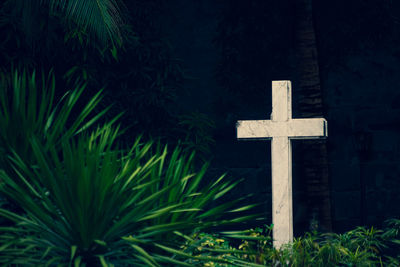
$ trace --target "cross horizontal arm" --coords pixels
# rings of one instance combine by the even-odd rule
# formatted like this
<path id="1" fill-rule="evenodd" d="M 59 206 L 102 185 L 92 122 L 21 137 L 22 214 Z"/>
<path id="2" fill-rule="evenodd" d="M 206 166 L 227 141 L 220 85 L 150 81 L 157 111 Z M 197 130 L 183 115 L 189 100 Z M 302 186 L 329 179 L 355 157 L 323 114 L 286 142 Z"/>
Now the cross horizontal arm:
<path id="1" fill-rule="evenodd" d="M 310 119 L 292 119 L 284 122 L 269 120 L 246 120 L 238 121 L 237 126 L 237 138 L 240 139 L 262 139 L 260 140 L 270 139 L 274 137 L 287 137 L 291 139 L 318 139 L 327 137 L 327 121 L 322 118 L 312 118 Z"/>

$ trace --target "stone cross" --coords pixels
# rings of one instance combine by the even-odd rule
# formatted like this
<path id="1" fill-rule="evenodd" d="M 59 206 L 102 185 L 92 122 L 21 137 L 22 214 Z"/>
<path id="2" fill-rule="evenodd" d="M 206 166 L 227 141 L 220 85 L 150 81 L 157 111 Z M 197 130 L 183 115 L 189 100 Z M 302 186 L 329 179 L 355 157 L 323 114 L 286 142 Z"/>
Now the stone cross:
<path id="1" fill-rule="evenodd" d="M 272 212 L 273 234 L 273 244 L 275 248 L 280 248 L 282 245 L 293 241 L 292 193 L 292 182 L 291 139 L 315 139 L 327 137 L 327 122 L 324 118 L 296 119 L 292 119 L 291 88 L 291 81 L 272 81 L 272 109 L 271 120 L 243 120 L 237 122 L 237 138 L 242 140 L 251 139 L 272 140 L 271 147 L 272 193 Z"/>

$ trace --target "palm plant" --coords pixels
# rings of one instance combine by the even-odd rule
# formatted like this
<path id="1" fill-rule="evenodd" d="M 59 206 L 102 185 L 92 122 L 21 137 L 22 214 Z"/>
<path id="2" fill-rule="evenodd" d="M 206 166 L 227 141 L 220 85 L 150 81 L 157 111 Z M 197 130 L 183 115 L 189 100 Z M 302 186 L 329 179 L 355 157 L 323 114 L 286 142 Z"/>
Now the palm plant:
<path id="1" fill-rule="evenodd" d="M 33 265 L 45 262 L 50 263 L 68 264 L 72 262 L 77 266 L 81 263 L 90 266 L 101 263 L 108 264 L 138 266 L 160 266 L 161 262 L 174 261 L 164 255 L 173 244 L 173 231 L 189 232 L 196 228 L 200 229 L 216 225 L 247 220 L 254 216 L 242 216 L 228 221 L 221 219 L 225 211 L 238 212 L 251 208 L 233 209 L 238 200 L 208 208 L 210 203 L 220 198 L 237 184 L 225 181 L 223 176 L 211 184 L 201 189 L 199 185 L 204 175 L 206 166 L 195 174 L 191 168 L 193 156 L 188 158 L 180 154 L 178 147 L 168 159 L 166 147 L 151 153 L 151 143 L 140 144 L 140 139 L 127 151 L 119 149 L 116 140 L 119 130 L 106 125 L 89 134 L 83 134 L 76 138 L 61 141 L 61 153 L 54 147 L 46 147 L 35 138 L 30 139 L 36 164 L 30 167 L 16 154 L 11 158 L 17 177 L 11 177 L 2 171 L 0 177 L 5 181 L 0 191 L 16 202 L 26 213 L 25 217 L 4 209 L 0 209 L 0 215 L 14 222 L 14 226 L 4 228 L 0 246 L 3 252 L 0 257 L 0 263 L 7 264 L 29 263 Z"/>
<path id="2" fill-rule="evenodd" d="M 30 74 L 25 71 L 20 72 L 16 70 L 12 70 L 8 73 L 0 72 L 0 168 L 11 177 L 15 177 L 15 170 L 11 167 L 11 163 L 9 159 L 10 155 L 17 154 L 26 164 L 31 165 L 35 163 L 32 153 L 32 148 L 29 140 L 34 137 L 48 147 L 53 147 L 58 148 L 62 140 L 68 139 L 77 134 L 84 131 L 97 122 L 107 111 L 107 109 L 93 115 L 93 110 L 101 100 L 100 92 L 90 99 L 88 103 L 84 105 L 80 113 L 75 111 L 79 97 L 85 89 L 85 85 L 78 86 L 72 90 L 66 92 L 61 100 L 57 101 L 55 98 L 55 78 L 52 72 L 47 75 L 36 75 L 36 71 Z M 4 194 L 0 192 L 0 207 L 22 212 L 20 208 L 14 205 L 15 200 L 11 199 L 6 199 Z M 4 180 L 0 178 L 0 186 L 3 186 Z M 3 220 L 0 220 L 0 224 L 4 224 Z M 75 118 L 71 118 L 74 112 Z M 18 178 L 14 180 L 18 183 Z"/>
<path id="3" fill-rule="evenodd" d="M 123 22 L 121 14 L 121 7 L 123 7 L 123 2 L 119 0 L 93 0 L 89 1 L 69 0 L 40 0 L 41 3 L 48 4 L 52 13 L 59 14 L 68 22 L 72 22 L 77 25 L 81 29 L 86 30 L 90 33 L 94 33 L 99 40 L 103 43 L 109 41 L 113 42 L 117 41 L 117 42 L 121 41 L 121 29 Z"/>
<path id="4" fill-rule="evenodd" d="M 0 182 L 0 194 L 13 202 L 16 209 L 1 205 L 0 217 L 9 221 L 0 225 L 0 264 L 9 265 L 28 264 L 36 266 L 58 264 L 64 265 L 89 266 L 112 264 L 134 266 L 158 266 L 173 263 L 185 264 L 184 260 L 179 261 L 168 257 L 175 245 L 176 231 L 186 232 L 224 224 L 244 221 L 254 217 L 235 215 L 252 207 L 234 208 L 241 200 L 211 205 L 220 199 L 241 181 L 231 183 L 222 176 L 212 183 L 201 187 L 207 164 L 196 173 L 192 169 L 194 154 L 184 156 L 178 147 L 169 156 L 166 147 L 143 143 L 138 138 L 130 149 L 122 149 L 117 140 L 122 130 L 113 126 L 117 117 L 95 130 L 91 130 L 108 109 L 92 116 L 92 111 L 101 99 L 99 92 L 77 114 L 74 120 L 71 115 L 85 86 L 81 86 L 69 92 L 58 103 L 54 98 L 55 79 L 52 74 L 38 80 L 35 73 L 31 74 L 15 72 L 3 75 L 1 80 L 0 107 L 0 147 L 2 151 Z M 234 215 L 228 220 L 223 217 L 226 212 Z"/>
<path id="5" fill-rule="evenodd" d="M 45 7 L 48 11 L 50 16 L 54 16 L 58 17 L 63 21 L 65 26 L 70 26 L 77 27 L 82 33 L 85 32 L 93 35 L 104 44 L 110 42 L 115 43 L 121 41 L 121 28 L 123 24 L 122 14 L 122 10 L 124 6 L 122 1 L 118 0 L 90 0 L 86 1 L 76 0 L 34 0 L 30 1 L 20 0 L 8 0 L 3 5 L 13 4 L 21 17 L 23 26 L 27 35 L 31 35 L 30 30 L 35 24 L 35 21 Z"/>
<path id="6" fill-rule="evenodd" d="M 0 151 L 2 152 L 0 158 L 0 168 L 7 172 L 11 170 L 7 156 L 15 153 L 28 164 L 33 164 L 31 144 L 30 141 L 33 135 L 48 146 L 57 147 L 62 140 L 68 139 L 93 125 L 107 112 L 107 108 L 97 114 L 92 114 L 95 108 L 101 100 L 101 92 L 95 94 L 76 116 L 74 119 L 71 115 L 76 109 L 78 99 L 85 89 L 85 85 L 81 85 L 65 93 L 61 100 L 57 101 L 55 98 L 55 78 L 51 71 L 47 76 L 43 74 L 37 78 L 36 71 L 31 74 L 25 71 L 21 72 L 13 70 L 9 73 L 0 73 L 0 129 Z"/>

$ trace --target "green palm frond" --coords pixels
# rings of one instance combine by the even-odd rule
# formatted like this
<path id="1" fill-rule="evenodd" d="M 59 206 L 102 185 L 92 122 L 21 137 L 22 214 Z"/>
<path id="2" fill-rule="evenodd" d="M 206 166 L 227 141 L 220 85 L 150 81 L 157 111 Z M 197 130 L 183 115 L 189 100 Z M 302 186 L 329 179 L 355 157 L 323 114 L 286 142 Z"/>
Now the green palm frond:
<path id="1" fill-rule="evenodd" d="M 121 40 L 121 34 L 120 30 L 123 23 L 121 15 L 121 8 L 123 4 L 122 2 L 114 0 L 84 0 L 86 1 L 78 0 L 39 0 L 44 4 L 48 4 L 52 13 L 60 13 L 65 17 L 67 21 L 71 21 L 75 23 L 83 29 L 93 33 L 97 36 L 100 41 L 105 42 L 111 40 L 112 42 Z"/>
<path id="2" fill-rule="evenodd" d="M 114 44 L 121 42 L 121 29 L 124 23 L 122 12 L 125 8 L 123 2 L 119 0 L 28 0 L 9 0 L 5 2 L 7 6 L 13 6 L 17 16 L 21 16 L 21 23 L 23 31 L 28 41 L 31 42 L 40 31 L 38 20 L 41 17 L 43 17 L 48 9 L 48 15 L 54 15 L 58 17 L 67 24 L 71 24 L 78 27 L 79 31 L 94 35 L 101 43 L 105 44 L 110 42 Z"/>

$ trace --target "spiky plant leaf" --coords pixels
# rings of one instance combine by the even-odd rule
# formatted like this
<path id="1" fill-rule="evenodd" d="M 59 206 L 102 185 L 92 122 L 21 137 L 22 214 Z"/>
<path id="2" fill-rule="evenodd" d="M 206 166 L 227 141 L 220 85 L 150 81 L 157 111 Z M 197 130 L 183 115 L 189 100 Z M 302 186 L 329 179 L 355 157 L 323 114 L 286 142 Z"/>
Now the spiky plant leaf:
<path id="1" fill-rule="evenodd" d="M 93 114 L 94 109 L 102 99 L 100 92 L 93 96 L 80 112 L 76 112 L 75 119 L 72 115 L 76 108 L 79 97 L 85 89 L 85 84 L 78 86 L 67 92 L 61 100 L 55 99 L 55 77 L 51 71 L 47 76 L 43 73 L 39 76 L 35 71 L 31 73 L 24 71 L 13 70 L 9 73 L 0 73 L 0 129 L 0 150 L 3 152 L 0 157 L 0 169 L 11 170 L 6 156 L 15 153 L 28 164 L 32 164 L 32 151 L 30 140 L 33 135 L 48 146 L 58 146 L 62 140 L 68 139 L 93 125 L 109 110 L 105 109 L 97 114 Z"/>

